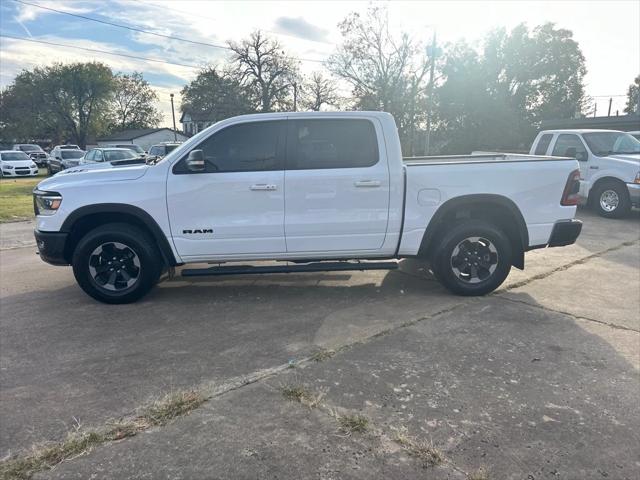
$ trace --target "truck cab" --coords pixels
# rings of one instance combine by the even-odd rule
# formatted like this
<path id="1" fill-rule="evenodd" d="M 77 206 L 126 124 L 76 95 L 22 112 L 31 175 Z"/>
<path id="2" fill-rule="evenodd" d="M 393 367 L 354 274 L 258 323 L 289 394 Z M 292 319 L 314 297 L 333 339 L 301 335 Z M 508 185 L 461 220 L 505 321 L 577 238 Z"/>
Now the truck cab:
<path id="1" fill-rule="evenodd" d="M 640 142 L 627 132 L 608 130 L 570 130 L 547 130 L 539 133 L 532 145 L 530 153 L 537 155 L 564 156 L 577 159 L 580 166 L 580 202 L 591 206 L 603 217 L 618 218 L 628 214 L 632 206 L 640 207 Z"/>

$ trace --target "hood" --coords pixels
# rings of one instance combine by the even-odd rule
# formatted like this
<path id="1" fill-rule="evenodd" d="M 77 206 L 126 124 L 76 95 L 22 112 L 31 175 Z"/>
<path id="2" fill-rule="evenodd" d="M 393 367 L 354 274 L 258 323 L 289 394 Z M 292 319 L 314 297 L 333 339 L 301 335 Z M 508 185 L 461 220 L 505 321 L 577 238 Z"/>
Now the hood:
<path id="1" fill-rule="evenodd" d="M 30 167 L 32 166 L 34 162 L 31 159 L 27 160 L 0 160 L 1 165 L 8 165 L 16 167 Z"/>
<path id="2" fill-rule="evenodd" d="M 634 166 L 638 166 L 640 163 L 640 153 L 636 154 L 620 154 L 616 155 L 614 154 L 609 156 L 609 158 L 613 159 L 634 165 Z"/>
<path id="3" fill-rule="evenodd" d="M 113 167 L 106 165 L 102 168 L 85 168 L 83 165 L 64 170 L 38 184 L 37 188 L 41 190 L 54 191 L 61 189 L 68 185 L 88 185 L 95 183 L 115 182 L 136 180 L 144 175 L 150 167 L 147 165 L 136 165 L 117 167 Z"/>

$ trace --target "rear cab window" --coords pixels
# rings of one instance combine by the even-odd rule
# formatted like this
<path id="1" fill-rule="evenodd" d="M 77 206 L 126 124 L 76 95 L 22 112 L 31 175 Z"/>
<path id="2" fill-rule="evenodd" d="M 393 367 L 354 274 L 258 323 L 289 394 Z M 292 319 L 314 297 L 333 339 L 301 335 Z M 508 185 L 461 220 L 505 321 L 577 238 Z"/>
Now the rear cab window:
<path id="1" fill-rule="evenodd" d="M 546 155 L 549 145 L 553 137 L 553 134 L 543 134 L 540 138 L 536 146 L 534 153 L 536 155 Z"/>
<path id="2" fill-rule="evenodd" d="M 288 146 L 287 165 L 287 170 L 322 169 L 351 168 L 371 167 L 379 161 L 378 142 L 374 126 L 371 121 L 363 119 L 302 119 L 298 120 L 290 120 L 287 141 Z"/>

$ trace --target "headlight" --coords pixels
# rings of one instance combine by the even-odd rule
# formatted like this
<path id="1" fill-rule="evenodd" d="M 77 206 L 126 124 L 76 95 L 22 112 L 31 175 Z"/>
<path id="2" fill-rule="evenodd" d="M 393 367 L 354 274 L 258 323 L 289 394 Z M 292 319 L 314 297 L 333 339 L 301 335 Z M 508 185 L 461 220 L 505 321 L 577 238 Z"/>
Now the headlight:
<path id="1" fill-rule="evenodd" d="M 60 206 L 62 201 L 62 197 L 59 193 L 42 191 L 36 189 L 33 193 L 34 195 L 34 210 L 36 215 L 50 216 L 56 213 Z"/>
<path id="2" fill-rule="evenodd" d="M 31 168 L 33 168 L 37 167 L 37 164 L 36 163 L 32 163 L 31 166 Z"/>
<path id="3" fill-rule="evenodd" d="M 14 169 L 14 166 L 10 165 L 3 165 L 2 168 L 5 169 Z"/>
<path id="4" fill-rule="evenodd" d="M 640 184 L 640 170 L 636 175 L 633 183 L 638 184 Z"/>

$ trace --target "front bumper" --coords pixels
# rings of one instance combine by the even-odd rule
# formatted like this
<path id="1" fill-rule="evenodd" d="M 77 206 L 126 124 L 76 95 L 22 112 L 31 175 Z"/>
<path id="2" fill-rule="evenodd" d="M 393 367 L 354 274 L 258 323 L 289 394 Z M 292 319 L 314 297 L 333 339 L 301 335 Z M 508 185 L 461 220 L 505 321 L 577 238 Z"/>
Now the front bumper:
<path id="1" fill-rule="evenodd" d="M 640 207 L 640 184 L 629 184 L 628 182 L 627 187 L 628 191 L 630 200 L 633 206 Z"/>
<path id="2" fill-rule="evenodd" d="M 64 232 L 43 232 L 36 229 L 34 232 L 35 237 L 40 256 L 42 260 L 53 265 L 69 265 L 69 262 L 65 258 L 64 254 L 68 233 Z"/>
<path id="3" fill-rule="evenodd" d="M 560 221 L 555 223 L 549 240 L 548 247 L 555 247 L 574 244 L 580 233 L 582 228 L 582 221 L 575 219 Z"/>
<path id="4" fill-rule="evenodd" d="M 2 169 L 2 175 L 6 177 L 19 177 L 34 176 L 38 175 L 38 167 L 30 168 L 6 169 Z"/>

